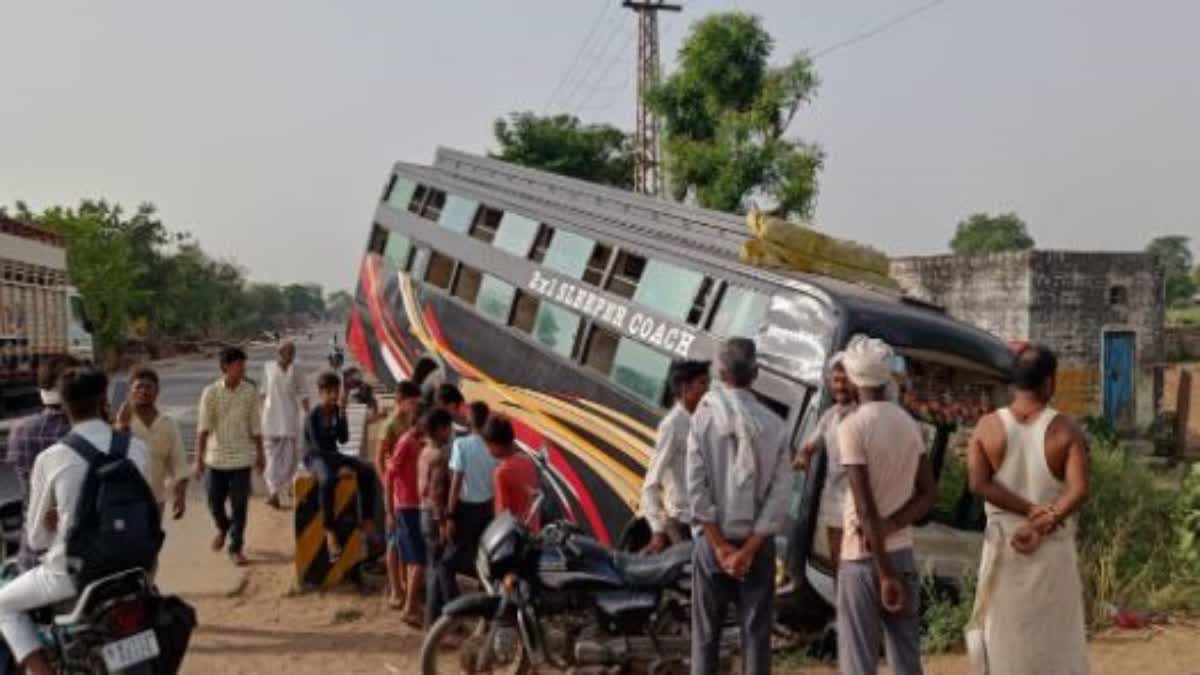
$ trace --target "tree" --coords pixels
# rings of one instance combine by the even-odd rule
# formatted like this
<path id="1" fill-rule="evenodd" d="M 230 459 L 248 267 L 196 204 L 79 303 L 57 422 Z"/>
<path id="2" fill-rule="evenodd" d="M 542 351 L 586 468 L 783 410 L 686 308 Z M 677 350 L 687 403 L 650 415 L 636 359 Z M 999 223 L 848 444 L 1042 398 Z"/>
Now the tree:
<path id="1" fill-rule="evenodd" d="M 354 304 L 354 297 L 350 292 L 343 290 L 332 292 L 327 298 L 325 304 L 327 309 L 327 313 L 330 318 L 337 321 L 346 321 Z"/>
<path id="2" fill-rule="evenodd" d="M 1197 292 L 1197 280 L 1192 277 L 1193 257 L 1190 247 L 1189 237 L 1177 235 L 1159 237 L 1151 241 L 1145 250 L 1157 258 L 1164 271 L 1166 288 L 1166 299 L 1169 306 L 1188 302 Z"/>
<path id="3" fill-rule="evenodd" d="M 985 213 L 975 213 L 958 223 L 954 236 L 949 245 L 954 254 L 966 256 L 986 255 L 1005 252 L 1028 250 L 1034 248 L 1035 242 L 1028 233 L 1026 224 L 1016 213 L 1010 212 L 996 215 Z"/>
<path id="4" fill-rule="evenodd" d="M 69 277 L 81 294 L 86 313 L 92 320 L 99 355 L 112 354 L 122 344 L 128 332 L 132 308 L 139 295 L 135 280 L 139 270 L 130 241 L 119 233 L 120 209 L 101 201 L 84 200 L 78 209 L 54 206 L 35 216 L 21 201 L 17 203 L 18 218 L 36 223 L 64 236 L 67 242 L 67 261 Z"/>
<path id="5" fill-rule="evenodd" d="M 515 112 L 494 122 L 494 136 L 500 148 L 499 153 L 490 153 L 494 158 L 575 178 L 627 189 L 633 186 L 633 166 L 631 138 L 629 134 L 612 126 L 601 124 L 583 124 L 578 117 L 570 115 L 539 116 L 531 112 Z"/>
<path id="6" fill-rule="evenodd" d="M 817 178 L 824 156 L 817 146 L 784 137 L 800 107 L 811 100 L 819 81 L 807 56 L 796 56 L 776 68 L 767 63 L 775 45 L 757 17 L 738 12 L 712 14 L 695 24 L 679 51 L 679 68 L 649 95 L 649 105 L 663 118 L 663 145 L 671 195 L 678 200 L 693 198 L 703 207 L 740 213 L 755 205 L 783 217 L 811 218 L 817 192 Z"/>

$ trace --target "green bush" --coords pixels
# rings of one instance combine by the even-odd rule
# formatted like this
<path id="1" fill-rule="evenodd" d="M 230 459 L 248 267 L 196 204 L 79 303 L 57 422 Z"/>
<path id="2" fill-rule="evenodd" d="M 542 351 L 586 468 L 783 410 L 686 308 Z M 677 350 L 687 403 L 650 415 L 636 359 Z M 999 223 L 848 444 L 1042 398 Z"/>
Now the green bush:
<path id="1" fill-rule="evenodd" d="M 963 638 L 963 631 L 970 618 L 973 607 L 976 585 L 976 574 L 970 571 L 962 580 L 953 594 L 937 584 L 932 575 L 925 575 L 922 580 L 923 628 L 921 639 L 922 649 L 925 653 L 941 653 L 953 651 L 962 648 Z"/>

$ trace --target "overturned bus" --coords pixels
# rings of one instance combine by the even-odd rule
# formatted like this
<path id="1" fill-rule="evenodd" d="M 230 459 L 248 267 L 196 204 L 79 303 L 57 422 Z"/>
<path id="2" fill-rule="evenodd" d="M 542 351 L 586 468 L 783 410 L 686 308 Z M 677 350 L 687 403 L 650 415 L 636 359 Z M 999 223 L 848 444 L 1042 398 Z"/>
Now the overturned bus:
<path id="1" fill-rule="evenodd" d="M 747 236 L 744 223 L 735 216 L 650 198 L 442 148 L 431 166 L 397 163 L 386 178 L 370 229 L 346 336 L 348 348 L 361 367 L 385 385 L 430 372 L 461 387 L 468 400 L 480 399 L 512 419 L 521 445 L 544 470 L 547 501 L 602 542 L 616 545 L 636 520 L 642 479 L 654 446 L 656 425 L 669 408 L 668 371 L 674 359 L 711 359 L 721 339 L 740 335 L 756 340 L 762 365 L 755 392 L 787 425 L 793 447 L 800 446 L 829 402 L 823 377 L 827 359 L 857 334 L 882 338 L 903 354 L 904 405 L 923 425 L 940 490 L 939 505 L 917 532 L 917 555 L 934 575 L 954 579 L 977 560 L 981 510 L 967 491 L 962 461 L 950 448 L 955 431 L 997 406 L 1013 356 L 1001 340 L 902 295 L 823 277 L 746 265 L 737 256 Z M 825 468 L 820 455 L 808 473 L 796 473 L 788 532 L 778 541 L 781 615 L 803 623 L 828 621 L 833 600 L 833 572 L 825 536 L 816 536 L 816 515 Z"/>

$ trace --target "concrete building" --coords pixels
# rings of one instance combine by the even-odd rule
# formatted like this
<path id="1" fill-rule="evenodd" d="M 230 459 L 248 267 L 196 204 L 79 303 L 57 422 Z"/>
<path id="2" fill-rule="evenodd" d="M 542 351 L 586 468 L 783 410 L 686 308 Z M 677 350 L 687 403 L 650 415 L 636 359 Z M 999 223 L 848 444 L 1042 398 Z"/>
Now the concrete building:
<path id="1" fill-rule="evenodd" d="M 1164 348 L 1165 288 L 1163 272 L 1151 255 L 1139 253 L 1091 253 L 1056 251 L 1030 251 L 975 257 L 944 256 L 895 259 L 891 264 L 891 275 L 909 295 L 943 306 L 950 315 L 977 325 L 1007 340 L 1046 344 L 1060 355 L 1057 407 L 1078 416 L 1103 415 L 1123 430 L 1145 427 L 1153 421 L 1162 388 L 1160 368 Z"/>

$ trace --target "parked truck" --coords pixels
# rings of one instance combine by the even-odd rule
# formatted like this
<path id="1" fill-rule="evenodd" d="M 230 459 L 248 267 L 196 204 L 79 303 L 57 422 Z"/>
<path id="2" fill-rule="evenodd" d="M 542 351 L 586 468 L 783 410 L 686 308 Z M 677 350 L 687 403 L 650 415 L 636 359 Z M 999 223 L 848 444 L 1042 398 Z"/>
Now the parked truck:
<path id="1" fill-rule="evenodd" d="M 9 429 L 15 419 L 39 408 L 40 400 L 36 382 L 36 370 L 40 360 L 59 354 L 69 354 L 85 361 L 93 360 L 93 347 L 90 326 L 86 321 L 80 296 L 69 284 L 66 261 L 66 244 L 61 236 L 0 215 L 0 446 L 4 443 Z"/>

